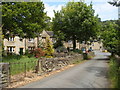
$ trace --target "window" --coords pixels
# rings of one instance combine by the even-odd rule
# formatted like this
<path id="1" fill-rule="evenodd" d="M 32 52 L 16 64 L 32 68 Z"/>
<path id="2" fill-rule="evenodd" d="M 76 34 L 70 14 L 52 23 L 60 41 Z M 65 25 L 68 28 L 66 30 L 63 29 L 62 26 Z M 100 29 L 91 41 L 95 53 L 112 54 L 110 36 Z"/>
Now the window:
<path id="1" fill-rule="evenodd" d="M 14 41 L 14 37 L 10 37 L 9 36 L 8 41 Z"/>
<path id="2" fill-rule="evenodd" d="M 20 41 L 23 41 L 23 38 L 20 37 Z"/>
<path id="3" fill-rule="evenodd" d="M 46 39 L 46 37 L 42 37 L 42 39 Z"/>
<path id="4" fill-rule="evenodd" d="M 30 51 L 35 49 L 35 47 L 28 47 L 28 51 L 29 49 Z"/>
<path id="5" fill-rule="evenodd" d="M 29 41 L 30 42 L 34 42 L 34 38 L 29 38 L 28 42 Z"/>
<path id="6" fill-rule="evenodd" d="M 70 44 L 73 42 L 70 40 L 67 42 Z"/>
<path id="7" fill-rule="evenodd" d="M 15 49 L 15 47 L 11 46 L 9 47 L 7 47 L 8 52 L 13 53 Z"/>

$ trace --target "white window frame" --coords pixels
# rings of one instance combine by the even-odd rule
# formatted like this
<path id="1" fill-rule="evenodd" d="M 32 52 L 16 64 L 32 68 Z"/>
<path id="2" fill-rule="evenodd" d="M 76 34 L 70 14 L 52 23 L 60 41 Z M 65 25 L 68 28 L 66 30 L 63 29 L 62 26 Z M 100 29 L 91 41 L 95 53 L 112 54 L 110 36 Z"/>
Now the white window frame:
<path id="1" fill-rule="evenodd" d="M 9 46 L 8 48 L 7 46 L 8 52 L 10 52 L 14 53 L 15 49 L 15 47 L 11 46 Z"/>
<path id="2" fill-rule="evenodd" d="M 9 37 L 8 41 L 14 41 L 14 37 Z"/>
<path id="3" fill-rule="evenodd" d="M 30 38 L 29 37 L 28 42 L 34 42 L 34 38 Z"/>

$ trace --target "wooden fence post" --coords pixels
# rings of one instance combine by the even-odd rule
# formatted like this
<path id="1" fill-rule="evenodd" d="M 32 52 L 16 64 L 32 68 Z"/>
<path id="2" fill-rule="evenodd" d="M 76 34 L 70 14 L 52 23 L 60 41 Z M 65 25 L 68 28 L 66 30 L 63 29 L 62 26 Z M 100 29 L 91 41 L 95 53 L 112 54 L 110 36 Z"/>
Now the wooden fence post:
<path id="1" fill-rule="evenodd" d="M 26 61 L 24 64 L 24 75 L 26 78 Z"/>
<path id="2" fill-rule="evenodd" d="M 39 68 L 38 66 L 39 70 L 39 75 L 42 75 L 42 62 L 43 61 L 39 60 Z"/>
<path id="3" fill-rule="evenodd" d="M 9 78 L 9 86 L 11 83 L 11 63 L 9 61 L 9 68 L 8 72 Z"/>

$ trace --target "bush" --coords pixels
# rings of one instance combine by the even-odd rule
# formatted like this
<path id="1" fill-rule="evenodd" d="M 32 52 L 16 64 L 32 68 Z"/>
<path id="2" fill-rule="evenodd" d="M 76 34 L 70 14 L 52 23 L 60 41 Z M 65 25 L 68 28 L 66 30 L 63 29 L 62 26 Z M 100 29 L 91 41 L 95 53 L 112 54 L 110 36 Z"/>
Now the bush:
<path id="1" fill-rule="evenodd" d="M 109 77 L 111 81 L 112 85 L 112 88 L 119 88 L 120 89 L 119 83 L 120 84 L 119 78 L 120 78 L 119 74 L 120 72 L 120 68 L 118 68 L 118 65 L 116 61 L 115 62 L 115 58 L 111 58 L 110 65 L 109 73 Z"/>
<path id="2" fill-rule="evenodd" d="M 41 58 L 39 57 L 45 56 L 45 52 L 40 48 L 38 48 L 34 50 L 34 54 L 36 58 Z"/>
<path id="3" fill-rule="evenodd" d="M 25 55 L 29 57 L 29 58 L 34 56 L 34 51 L 32 51 L 26 50 L 25 53 Z"/>
<path id="4" fill-rule="evenodd" d="M 23 57 L 20 55 L 12 54 L 14 55 L 8 55 L 3 57 L 3 60 L 9 60 L 7 61 L 15 59 L 18 60 L 19 60 Z"/>
<path id="5" fill-rule="evenodd" d="M 54 50 L 52 42 L 48 36 L 46 39 L 45 47 L 45 51 L 44 49 L 46 56 L 53 56 L 54 52 Z"/>
<path id="6" fill-rule="evenodd" d="M 55 51 L 60 52 L 68 52 L 66 48 L 62 46 L 59 47 L 55 49 L 57 50 Z"/>
<path id="7" fill-rule="evenodd" d="M 59 47 L 62 47 L 63 45 L 62 40 L 58 40 L 58 42 L 57 40 L 55 44 L 54 42 L 54 47 L 55 49 Z"/>
<path id="8" fill-rule="evenodd" d="M 53 58 L 53 56 L 46 56 L 46 58 Z"/>
<path id="9" fill-rule="evenodd" d="M 83 53 L 83 58 L 84 60 L 88 60 L 88 54 L 87 53 Z"/>
<path id="10" fill-rule="evenodd" d="M 76 53 L 82 54 L 82 50 L 77 49 L 75 50 L 72 51 Z"/>

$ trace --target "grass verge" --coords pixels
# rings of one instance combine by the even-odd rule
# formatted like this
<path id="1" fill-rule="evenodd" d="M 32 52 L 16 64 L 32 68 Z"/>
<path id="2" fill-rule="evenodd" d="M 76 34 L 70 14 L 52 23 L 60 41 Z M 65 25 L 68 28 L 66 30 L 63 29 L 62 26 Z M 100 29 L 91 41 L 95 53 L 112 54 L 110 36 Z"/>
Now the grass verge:
<path id="1" fill-rule="evenodd" d="M 118 63 L 116 61 L 114 57 L 112 57 L 110 61 L 109 66 L 110 67 L 109 70 L 109 78 L 111 82 L 111 88 L 119 88 L 120 90 L 120 67 L 118 67 Z"/>

